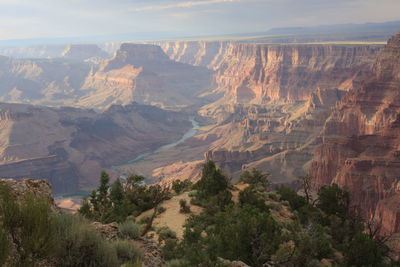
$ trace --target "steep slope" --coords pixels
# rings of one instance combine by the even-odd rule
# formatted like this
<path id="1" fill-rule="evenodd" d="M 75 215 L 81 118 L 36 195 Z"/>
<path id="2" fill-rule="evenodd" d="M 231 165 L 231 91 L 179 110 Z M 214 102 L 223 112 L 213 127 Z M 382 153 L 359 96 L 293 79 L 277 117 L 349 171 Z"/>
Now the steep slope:
<path id="1" fill-rule="evenodd" d="M 215 86 L 214 94 L 224 95 L 218 103 L 246 103 L 263 104 L 271 101 L 290 102 L 309 99 L 311 93 L 317 89 L 336 88 L 347 90 L 351 88 L 360 80 L 368 76 L 370 68 L 374 61 L 377 53 L 382 48 L 378 46 L 326 45 L 273 45 L 208 42 L 172 42 L 162 44 L 162 48 L 172 59 L 200 66 L 206 66 L 216 71 L 214 80 Z"/>
<path id="2" fill-rule="evenodd" d="M 154 107 L 135 104 L 124 106 L 113 106 L 100 114 L 90 110 L 71 108 L 54 108 L 26 105 L 0 103 L 0 176 L 17 178 L 26 177 L 49 179 L 56 192 L 68 192 L 90 188 L 97 183 L 99 171 L 129 160 L 140 154 L 176 140 L 186 131 L 190 128 L 191 124 L 184 115 L 173 112 L 164 111 Z"/>
<path id="3" fill-rule="evenodd" d="M 361 208 L 365 216 L 381 220 L 383 233 L 400 232 L 400 204 L 399 180 L 400 162 L 399 158 L 400 126 L 400 33 L 389 40 L 387 45 L 379 56 L 374 67 L 374 74 L 362 86 L 352 91 L 339 103 L 326 123 L 322 137 L 325 142 L 316 150 L 311 170 L 317 185 L 336 183 L 350 191 L 353 197 L 353 204 Z"/>
<path id="4" fill-rule="evenodd" d="M 125 104 L 135 101 L 141 103 L 155 105 L 165 108 L 170 108 L 177 109 L 189 106 L 195 104 L 201 104 L 206 102 L 196 96 L 210 89 L 212 77 L 212 72 L 205 68 L 188 65 L 170 60 L 167 55 L 163 52 L 159 46 L 144 44 L 122 44 L 120 48 L 112 59 L 108 60 L 101 66 L 99 70 L 88 77 L 82 89 L 88 91 L 87 95 L 80 100 L 80 105 L 101 108 L 107 107 L 112 104 Z"/>

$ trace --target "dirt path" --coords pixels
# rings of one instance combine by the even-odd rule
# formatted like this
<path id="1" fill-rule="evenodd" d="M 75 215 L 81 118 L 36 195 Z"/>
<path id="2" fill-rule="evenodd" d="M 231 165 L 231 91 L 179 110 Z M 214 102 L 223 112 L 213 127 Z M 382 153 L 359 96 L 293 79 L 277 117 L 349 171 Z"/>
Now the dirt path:
<path id="1" fill-rule="evenodd" d="M 153 223 L 153 226 L 160 227 L 167 226 L 178 235 L 176 236 L 181 239 L 183 236 L 183 226 L 187 218 L 192 214 L 198 214 L 202 211 L 201 207 L 190 205 L 190 197 L 188 196 L 188 192 L 183 193 L 183 194 L 173 197 L 169 200 L 164 201 L 161 206 L 165 207 L 166 211 L 156 217 Z M 180 208 L 179 201 L 184 198 L 190 206 L 191 213 L 185 214 L 179 212 Z M 143 217 L 151 214 L 154 210 L 150 210 L 143 213 L 137 217 L 137 221 Z"/>

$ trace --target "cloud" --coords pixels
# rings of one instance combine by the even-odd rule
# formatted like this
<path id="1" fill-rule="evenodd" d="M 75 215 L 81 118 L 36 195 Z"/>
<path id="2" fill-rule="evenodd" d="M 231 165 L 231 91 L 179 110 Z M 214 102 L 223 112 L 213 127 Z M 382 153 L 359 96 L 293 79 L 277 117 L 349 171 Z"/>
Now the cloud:
<path id="1" fill-rule="evenodd" d="M 244 2 L 241 0 L 205 0 L 203 1 L 188 1 L 184 2 L 167 4 L 151 5 L 141 7 L 130 9 L 132 11 L 145 11 L 160 10 L 178 8 L 188 8 L 197 6 L 208 5 L 223 3 Z"/>

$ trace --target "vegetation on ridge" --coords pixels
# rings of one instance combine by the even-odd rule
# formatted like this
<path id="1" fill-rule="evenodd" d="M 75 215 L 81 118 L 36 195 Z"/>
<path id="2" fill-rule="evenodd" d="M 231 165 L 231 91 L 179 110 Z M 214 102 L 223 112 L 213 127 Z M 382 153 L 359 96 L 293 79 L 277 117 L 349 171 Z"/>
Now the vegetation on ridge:
<path id="1" fill-rule="evenodd" d="M 181 201 L 180 205 L 181 211 L 189 216 L 184 226 L 184 233 L 182 239 L 167 227 L 153 227 L 153 219 L 160 214 L 160 204 L 165 200 L 171 198 L 172 194 L 169 190 L 158 185 L 144 186 L 142 176 L 131 176 L 124 183 L 117 179 L 113 184 L 109 184 L 109 176 L 104 171 L 101 175 L 99 187 L 93 192 L 76 215 L 51 212 L 51 205 L 40 197 L 27 196 L 21 201 L 17 201 L 6 184 L 0 184 L 0 242 L 0 263 L 4 264 L 10 260 L 10 251 L 15 250 L 17 255 L 13 255 L 13 261 L 21 266 L 31 266 L 37 263 L 50 263 L 59 266 L 120 266 L 126 263 L 139 265 L 143 254 L 133 241 L 141 236 L 154 235 L 169 266 L 225 266 L 226 260 L 243 262 L 253 267 L 269 265 L 282 266 L 400 266 L 389 257 L 389 250 L 381 238 L 376 235 L 376 231 L 367 231 L 366 226 L 372 226 L 357 215 L 350 205 L 350 195 L 335 184 L 321 188 L 314 200 L 309 192 L 301 196 L 291 188 L 280 186 L 275 192 L 269 189 L 268 175 L 257 170 L 244 171 L 241 177 L 241 185 L 233 186 L 227 176 L 210 161 L 204 165 L 201 178 L 197 183 L 175 182 L 172 189 L 178 194 L 190 190 L 191 204 L 201 206 L 203 212 L 191 213 L 187 202 Z M 103 239 L 90 223 L 90 220 L 108 222 L 120 221 L 117 233 L 119 239 L 112 241 Z M 141 220 L 142 225 L 135 224 L 134 216 L 152 208 L 152 213 Z M 308 186 L 307 177 L 303 177 L 302 184 Z"/>

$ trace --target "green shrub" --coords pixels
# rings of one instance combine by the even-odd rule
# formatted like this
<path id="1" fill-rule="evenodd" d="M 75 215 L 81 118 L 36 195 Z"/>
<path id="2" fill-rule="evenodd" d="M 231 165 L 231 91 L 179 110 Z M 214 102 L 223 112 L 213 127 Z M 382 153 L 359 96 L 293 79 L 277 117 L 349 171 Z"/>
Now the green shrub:
<path id="1" fill-rule="evenodd" d="M 275 192 L 271 191 L 272 192 L 267 192 L 266 194 L 268 198 L 272 199 L 270 200 L 278 201 L 280 200 L 280 196 Z"/>
<path id="2" fill-rule="evenodd" d="M 2 229 L 0 227 L 0 266 L 4 266 L 3 265 L 6 261 L 9 255 L 10 245 L 6 232 Z"/>
<path id="3" fill-rule="evenodd" d="M 257 191 L 251 186 L 250 186 L 245 189 L 239 193 L 239 201 L 240 205 L 250 205 L 256 207 L 261 210 L 266 210 L 268 209 L 266 205 L 264 196 Z"/>
<path id="4" fill-rule="evenodd" d="M 299 210 L 299 209 L 307 204 L 306 200 L 304 197 L 300 196 L 291 188 L 283 186 L 280 186 L 277 191 L 277 192 L 280 196 L 280 199 L 284 201 L 288 201 L 290 206 L 292 210 Z"/>
<path id="5" fill-rule="evenodd" d="M 142 267 L 142 263 L 141 261 L 137 261 L 134 263 L 126 263 L 121 266 L 123 267 Z"/>
<path id="6" fill-rule="evenodd" d="M 152 217 L 149 213 L 149 215 L 146 215 L 142 217 L 139 221 L 139 224 L 147 224 L 151 218 Z"/>
<path id="7" fill-rule="evenodd" d="M 169 228 L 167 227 L 161 227 L 157 229 L 156 232 L 158 234 L 159 238 L 158 238 L 160 243 L 165 240 L 170 239 L 176 239 L 176 233 Z"/>
<path id="8" fill-rule="evenodd" d="M 131 241 L 125 240 L 119 240 L 112 243 L 113 247 L 114 247 L 121 264 L 130 263 L 134 263 L 140 261 L 143 256 L 143 254 L 141 250 Z"/>
<path id="9" fill-rule="evenodd" d="M 11 192 L 11 188 L 3 182 L 0 186 L 0 215 L 2 218 L 2 226 L 5 231 L 3 235 L 8 233 L 12 241 L 19 256 L 20 261 L 19 265 L 34 265 L 36 261 L 50 258 L 57 252 L 57 242 L 55 221 L 51 214 L 50 201 L 44 196 L 35 196 L 32 194 L 28 194 L 18 202 L 15 197 Z"/>
<path id="10" fill-rule="evenodd" d="M 119 230 L 120 236 L 124 238 L 135 239 L 139 237 L 140 235 L 140 226 L 135 223 L 131 221 L 125 221 L 125 222 L 119 225 Z"/>
<path id="11" fill-rule="evenodd" d="M 192 185 L 192 183 L 188 180 L 181 181 L 179 180 L 174 180 L 172 184 L 172 188 L 176 193 L 178 196 L 181 193 L 186 191 L 189 190 Z"/>
<path id="12" fill-rule="evenodd" d="M 170 260 L 174 259 L 179 258 L 182 256 L 183 256 L 182 249 L 179 248 L 179 243 L 177 239 L 175 238 L 168 238 L 164 240 L 164 244 L 161 248 L 163 257 L 165 260 Z"/>
<path id="13" fill-rule="evenodd" d="M 157 210 L 157 214 L 161 214 L 165 212 L 166 210 L 166 208 L 162 206 L 160 206 Z"/>
<path id="14" fill-rule="evenodd" d="M 382 263 L 382 251 L 380 251 L 379 247 L 375 241 L 371 239 L 364 233 L 359 233 L 350 241 L 346 250 L 345 251 L 345 255 L 347 258 L 347 262 L 348 266 L 379 266 L 380 263 Z"/>
<path id="15" fill-rule="evenodd" d="M 333 184 L 329 186 L 322 186 L 318 192 L 318 202 L 317 207 L 327 214 L 330 215 L 335 215 L 343 219 L 348 215 L 349 209 L 350 198 L 349 193 L 343 190 L 336 184 Z"/>
<path id="16" fill-rule="evenodd" d="M 60 248 L 58 254 L 58 258 L 60 258 L 60 266 L 102 266 L 107 267 L 114 266 L 118 266 L 118 260 L 116 251 L 113 246 L 104 240 L 88 222 L 87 220 L 80 216 L 67 214 L 60 214 L 56 216 L 57 220 L 57 229 L 60 240 Z"/>
<path id="17" fill-rule="evenodd" d="M 196 197 L 197 193 L 197 190 L 193 190 L 189 192 L 188 195 L 188 196 L 192 198 L 195 197 Z"/>
<path id="18" fill-rule="evenodd" d="M 169 267 L 183 267 L 190 266 L 188 262 L 186 260 L 182 259 L 174 259 L 169 261 L 168 260 L 167 265 Z"/>
<path id="19" fill-rule="evenodd" d="M 190 206 L 188 206 L 186 201 L 185 199 L 181 199 L 179 202 L 180 206 L 180 212 L 183 213 L 188 213 L 192 212 L 190 210 Z"/>
<path id="20" fill-rule="evenodd" d="M 247 170 L 242 173 L 240 177 L 240 181 L 253 185 L 259 185 L 265 190 L 270 184 L 269 179 L 268 181 L 269 174 L 262 173 L 261 171 L 254 168 L 251 171 Z"/>

